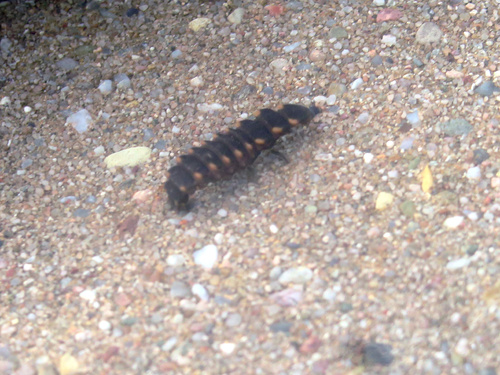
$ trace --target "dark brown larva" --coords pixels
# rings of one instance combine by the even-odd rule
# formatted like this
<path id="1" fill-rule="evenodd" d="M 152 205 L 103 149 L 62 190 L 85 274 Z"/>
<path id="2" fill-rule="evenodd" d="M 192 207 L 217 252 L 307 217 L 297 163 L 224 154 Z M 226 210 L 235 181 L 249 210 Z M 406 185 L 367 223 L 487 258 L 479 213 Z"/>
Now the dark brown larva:
<path id="1" fill-rule="evenodd" d="M 231 128 L 223 133 L 218 133 L 216 137 L 211 141 L 206 142 L 200 147 L 191 148 L 188 153 L 177 158 L 177 164 L 168 170 L 168 180 L 165 184 L 165 188 L 168 194 L 170 204 L 176 209 L 180 209 L 186 206 L 190 195 L 197 189 L 212 181 L 227 177 L 251 164 L 259 155 L 261 151 L 271 148 L 281 136 L 291 132 L 292 128 L 298 125 L 307 125 L 320 110 L 316 107 L 308 108 L 300 105 L 286 104 L 280 106 L 277 111 L 269 109 L 263 109 L 256 112 L 254 121 L 249 119 L 238 121 L 236 128 Z"/>

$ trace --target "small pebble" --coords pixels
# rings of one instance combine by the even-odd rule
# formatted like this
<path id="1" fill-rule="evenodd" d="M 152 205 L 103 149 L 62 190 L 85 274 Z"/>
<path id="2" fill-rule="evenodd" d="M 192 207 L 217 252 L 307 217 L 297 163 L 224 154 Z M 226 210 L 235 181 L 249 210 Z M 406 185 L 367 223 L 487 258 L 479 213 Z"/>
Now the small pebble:
<path id="1" fill-rule="evenodd" d="M 114 77 L 114 81 L 118 90 L 123 91 L 124 91 L 130 88 L 131 86 L 131 81 L 127 75 L 122 73 L 118 74 L 117 73 Z"/>
<path id="2" fill-rule="evenodd" d="M 68 71 L 75 69 L 75 68 L 79 65 L 78 62 L 71 58 L 64 58 L 56 63 L 57 67 L 63 70 Z"/>
<path id="3" fill-rule="evenodd" d="M 167 264 L 172 267 L 179 267 L 184 265 L 185 263 L 185 259 L 183 255 L 181 254 L 172 254 L 167 257 Z"/>
<path id="4" fill-rule="evenodd" d="M 109 95 L 112 91 L 112 81 L 110 80 L 105 80 L 101 82 L 98 87 L 99 91 L 104 95 Z"/>
<path id="5" fill-rule="evenodd" d="M 242 318 L 240 314 L 236 313 L 231 313 L 233 314 L 229 314 L 225 321 L 226 326 L 231 327 L 235 327 L 240 325 L 242 321 Z"/>
<path id="6" fill-rule="evenodd" d="M 313 275 L 312 271 L 306 267 L 298 267 L 294 268 L 291 268 L 282 273 L 279 278 L 279 282 L 282 284 L 294 283 L 297 284 L 302 284 L 306 283 L 312 279 Z"/>
<path id="7" fill-rule="evenodd" d="M 421 25 L 416 34 L 416 39 L 417 43 L 424 44 L 434 43 L 440 41 L 443 34 L 438 25 L 432 22 L 426 22 Z"/>
<path id="8" fill-rule="evenodd" d="M 244 15 L 245 13 L 245 9 L 243 8 L 236 8 L 228 17 L 228 21 L 232 23 L 233 24 L 237 25 L 241 23 Z"/>
<path id="9" fill-rule="evenodd" d="M 386 366 L 390 365 L 393 361 L 394 357 L 391 352 L 392 348 L 390 345 L 377 343 L 370 343 L 366 344 L 363 350 L 363 362 L 366 366 L 370 366 L 379 365 Z"/>
<path id="10" fill-rule="evenodd" d="M 111 323 L 109 321 L 103 320 L 101 321 L 100 321 L 98 325 L 101 330 L 105 331 L 109 331 L 112 327 Z"/>
<path id="11" fill-rule="evenodd" d="M 394 200 L 394 196 L 390 193 L 384 192 L 380 192 L 377 197 L 375 206 L 376 210 L 383 210 L 391 206 Z"/>
<path id="12" fill-rule="evenodd" d="M 191 288 L 191 293 L 199 298 L 203 301 L 208 301 L 210 297 L 208 292 L 203 285 L 199 284 L 200 283 L 195 283 Z"/>
<path id="13" fill-rule="evenodd" d="M 233 353 L 236 347 L 236 344 L 228 342 L 226 342 L 220 344 L 220 348 L 221 352 L 227 355 L 229 355 Z"/>
<path id="14" fill-rule="evenodd" d="M 454 260 L 448 262 L 446 266 L 446 269 L 451 270 L 455 270 L 460 269 L 466 267 L 470 264 L 471 261 L 470 258 L 462 258 Z"/>
<path id="15" fill-rule="evenodd" d="M 364 82 L 362 78 L 359 78 L 355 80 L 351 83 L 350 87 L 354 90 L 359 88 Z"/>
<path id="16" fill-rule="evenodd" d="M 494 92 L 499 92 L 500 88 L 496 86 L 495 85 L 492 81 L 486 81 L 474 89 L 474 92 L 482 96 L 489 96 L 493 95 Z"/>
<path id="17" fill-rule="evenodd" d="M 219 216 L 225 218 L 223 217 L 227 217 L 228 214 L 226 210 L 224 209 L 219 209 L 217 213 Z"/>
<path id="18" fill-rule="evenodd" d="M 475 166 L 468 169 L 466 173 L 466 177 L 470 180 L 474 180 L 476 181 L 480 179 L 481 177 L 481 171 L 479 166 Z"/>
<path id="19" fill-rule="evenodd" d="M 168 352 L 172 350 L 175 346 L 176 345 L 178 340 L 177 337 L 174 336 L 170 338 L 161 346 L 162 351 Z"/>
<path id="20" fill-rule="evenodd" d="M 373 161 L 374 157 L 374 155 L 370 153 L 366 153 L 363 155 L 363 159 L 365 163 L 365 164 L 369 164 Z"/>
<path id="21" fill-rule="evenodd" d="M 207 245 L 201 249 L 194 252 L 193 256 L 195 264 L 199 265 L 206 269 L 210 269 L 213 268 L 217 261 L 218 255 L 218 248 L 214 245 Z"/>
<path id="22" fill-rule="evenodd" d="M 91 115 L 86 109 L 83 109 L 73 114 L 66 119 L 66 125 L 72 126 L 77 132 L 81 134 L 87 131 L 89 127 L 93 125 L 93 121 Z"/>
<path id="23" fill-rule="evenodd" d="M 191 293 L 190 289 L 184 282 L 178 281 L 174 281 L 171 286 L 170 295 L 173 298 L 184 298 L 190 295 Z"/>
<path id="24" fill-rule="evenodd" d="M 447 218 L 444 222 L 443 225 L 443 226 L 448 229 L 455 229 L 459 227 L 463 222 L 464 221 L 464 217 L 462 216 L 455 216 Z"/>

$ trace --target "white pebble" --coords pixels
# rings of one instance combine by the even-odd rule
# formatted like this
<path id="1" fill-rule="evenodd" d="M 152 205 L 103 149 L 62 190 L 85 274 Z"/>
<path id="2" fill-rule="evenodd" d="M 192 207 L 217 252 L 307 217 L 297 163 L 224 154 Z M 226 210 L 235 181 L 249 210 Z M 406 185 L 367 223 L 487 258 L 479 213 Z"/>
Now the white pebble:
<path id="1" fill-rule="evenodd" d="M 313 272 L 309 269 L 305 267 L 299 267 L 295 268 L 291 268 L 283 272 L 279 278 L 279 282 L 282 284 L 294 283 L 299 284 L 303 284 L 311 280 L 313 276 Z"/>
<path id="2" fill-rule="evenodd" d="M 25 106 L 23 109 L 25 113 L 30 113 L 32 110 L 33 109 L 29 106 Z"/>
<path id="3" fill-rule="evenodd" d="M 464 217 L 462 216 L 453 216 L 455 217 L 450 217 L 445 220 L 443 224 L 444 227 L 450 229 L 455 229 L 459 227 L 463 222 L 464 221 Z"/>
<path id="4" fill-rule="evenodd" d="M 355 89 L 359 88 L 364 82 L 362 78 L 359 78 L 357 79 L 351 83 L 350 87 L 354 90 Z"/>
<path id="5" fill-rule="evenodd" d="M 103 146 L 97 146 L 94 150 L 94 154 L 98 156 L 104 154 L 105 150 Z"/>
<path id="6" fill-rule="evenodd" d="M 279 230 L 277 226 L 273 224 L 271 224 L 269 230 L 270 228 L 271 233 L 275 234 L 278 233 Z"/>
<path id="7" fill-rule="evenodd" d="M 455 270 L 460 269 L 466 267 L 470 264 L 471 261 L 470 258 L 458 258 L 460 259 L 453 260 L 447 263 L 446 268 L 449 270 Z"/>
<path id="8" fill-rule="evenodd" d="M 185 264 L 185 259 L 183 255 L 181 254 L 172 254 L 167 257 L 167 264 L 172 267 L 177 267 L 181 266 Z"/>
<path id="9" fill-rule="evenodd" d="M 332 94 L 333 95 L 328 96 L 327 101 L 326 100 L 327 105 L 334 105 L 336 101 L 336 95 Z"/>
<path id="10" fill-rule="evenodd" d="M 11 102 L 10 97 L 6 96 L 4 97 L 0 100 L 0 105 L 5 106 L 9 105 Z"/>
<path id="11" fill-rule="evenodd" d="M 209 295 L 207 291 L 204 286 L 198 283 L 196 283 L 192 286 L 191 290 L 192 294 L 200 298 L 200 300 L 207 301 L 209 300 Z"/>
<path id="12" fill-rule="evenodd" d="M 204 83 L 202 77 L 198 76 L 190 80 L 190 85 L 193 87 L 199 87 L 203 85 Z"/>
<path id="13" fill-rule="evenodd" d="M 468 344 L 468 340 L 465 338 L 461 338 L 457 343 L 455 347 L 455 352 L 462 357 L 467 357 L 470 353 L 469 345 Z"/>
<path id="14" fill-rule="evenodd" d="M 384 35 L 382 38 L 382 43 L 388 46 L 392 46 L 396 44 L 397 39 L 395 36 L 388 34 L 390 35 Z"/>
<path id="15" fill-rule="evenodd" d="M 218 250 L 216 246 L 212 244 L 206 246 L 201 249 L 194 252 L 193 256 L 195 264 L 199 265 L 206 269 L 211 269 L 216 264 L 218 256 Z"/>
<path id="16" fill-rule="evenodd" d="M 95 291 L 86 289 L 87 290 L 82 291 L 79 295 L 82 299 L 89 301 L 94 301 L 96 297 L 96 293 Z"/>
<path id="17" fill-rule="evenodd" d="M 395 143 L 393 142 L 395 141 L 390 140 L 386 142 L 387 149 L 388 147 L 389 149 L 393 148 Z"/>
<path id="18" fill-rule="evenodd" d="M 223 217 L 227 217 L 227 213 L 228 214 L 226 210 L 224 209 L 219 209 L 217 213 L 219 216 L 225 218 Z"/>
<path id="19" fill-rule="evenodd" d="M 325 96 L 319 95 L 321 96 L 315 96 L 313 100 L 316 105 L 322 105 L 327 102 L 327 98 Z"/>
<path id="20" fill-rule="evenodd" d="M 82 133 L 86 132 L 93 122 L 90 114 L 86 109 L 82 109 L 68 117 L 66 121 L 66 125 L 70 125 L 74 127 L 77 132 L 81 134 Z"/>
<path id="21" fill-rule="evenodd" d="M 178 341 L 176 337 L 175 336 L 170 338 L 162 345 L 161 349 L 163 349 L 161 350 L 167 352 L 173 349 Z"/>
<path id="22" fill-rule="evenodd" d="M 220 349 L 224 354 L 228 355 L 233 353 L 236 347 L 236 344 L 227 342 L 220 344 Z"/>
<path id="23" fill-rule="evenodd" d="M 466 174 L 466 177 L 470 180 L 479 180 L 481 177 L 481 171 L 479 166 L 477 166 L 469 168 Z"/>
<path id="24" fill-rule="evenodd" d="M 236 25 L 241 23 L 244 15 L 245 13 L 245 9 L 243 8 L 236 8 L 228 17 L 228 21 Z"/>
<path id="25" fill-rule="evenodd" d="M 370 153 L 365 153 L 363 157 L 364 161 L 366 164 L 370 164 L 373 160 L 374 159 L 374 155 Z"/>
<path id="26" fill-rule="evenodd" d="M 104 331 L 108 331 L 110 330 L 112 326 L 110 322 L 105 320 L 101 320 L 98 325 L 100 330 Z"/>
<path id="27" fill-rule="evenodd" d="M 110 80 L 105 80 L 100 83 L 98 87 L 99 91 L 104 95 L 107 95 L 111 93 L 112 91 L 112 81 Z"/>

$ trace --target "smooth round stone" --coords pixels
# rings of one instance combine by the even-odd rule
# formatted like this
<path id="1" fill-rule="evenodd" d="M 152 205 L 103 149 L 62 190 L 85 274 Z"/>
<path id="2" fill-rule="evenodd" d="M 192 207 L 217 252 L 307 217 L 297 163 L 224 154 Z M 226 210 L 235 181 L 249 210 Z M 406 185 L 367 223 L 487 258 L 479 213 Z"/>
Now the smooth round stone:
<path id="1" fill-rule="evenodd" d="M 105 331 L 109 331 L 112 327 L 111 323 L 109 321 L 103 320 L 101 321 L 100 321 L 98 325 L 101 330 Z"/>
<path id="2" fill-rule="evenodd" d="M 500 91 L 500 87 L 495 86 L 494 82 L 490 81 L 486 81 L 474 89 L 474 92 L 482 96 L 489 96 L 493 95 L 494 92 L 496 92 Z"/>
<path id="3" fill-rule="evenodd" d="M 438 25 L 432 22 L 427 22 L 422 24 L 416 34 L 416 42 L 422 44 L 427 44 L 436 42 L 440 41 L 443 34 Z"/>
<path id="4" fill-rule="evenodd" d="M 303 284 L 311 280 L 313 276 L 313 272 L 306 267 L 298 267 L 294 268 L 291 268 L 283 272 L 279 278 L 279 282 L 282 284 L 287 284 L 292 283 L 299 284 Z"/>
<path id="5" fill-rule="evenodd" d="M 236 8 L 228 17 L 228 21 L 232 23 L 233 24 L 237 25 L 241 23 L 244 15 L 245 13 L 245 9 L 243 8 Z"/>
<path id="6" fill-rule="evenodd" d="M 195 264 L 199 265 L 206 269 L 210 269 L 216 264 L 218 256 L 218 250 L 216 246 L 212 244 L 206 246 L 201 249 L 194 252 L 193 256 Z"/>
<path id="7" fill-rule="evenodd" d="M 167 264 L 172 267 L 179 267 L 184 265 L 185 263 L 185 259 L 183 255 L 181 254 L 172 254 L 167 257 Z"/>
<path id="8" fill-rule="evenodd" d="M 236 313 L 231 313 L 233 314 L 229 314 L 225 321 L 226 326 L 231 327 L 235 327 L 240 325 L 242 321 L 242 318 L 240 314 Z"/>
<path id="9" fill-rule="evenodd" d="M 112 91 L 112 81 L 110 80 L 104 80 L 106 81 L 102 81 L 98 87 L 99 91 L 104 95 L 109 95 Z"/>
<path id="10" fill-rule="evenodd" d="M 199 300 L 207 301 L 210 299 L 209 294 L 203 285 L 197 283 L 192 286 L 191 291 L 193 295 L 194 295 L 201 299 Z"/>
<path id="11" fill-rule="evenodd" d="M 190 293 L 190 289 L 184 282 L 178 281 L 174 281 L 171 286 L 170 295 L 174 298 L 183 298 L 189 296 L 191 292 Z"/>

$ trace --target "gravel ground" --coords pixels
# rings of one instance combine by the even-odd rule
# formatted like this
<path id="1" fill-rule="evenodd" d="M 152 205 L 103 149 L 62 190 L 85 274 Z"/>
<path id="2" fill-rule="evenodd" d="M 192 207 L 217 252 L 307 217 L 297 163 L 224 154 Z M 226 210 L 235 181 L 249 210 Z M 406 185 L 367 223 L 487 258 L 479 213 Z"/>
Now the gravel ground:
<path id="1" fill-rule="evenodd" d="M 429 2 L 375 0 L 259 2 L 171 2 L 155 0 L 122 3 L 109 0 L 82 4 L 59 2 L 37 7 L 0 2 L 1 31 L 0 104 L 0 289 L 0 374 L 466 374 L 495 375 L 500 367 L 500 257 L 498 241 L 500 220 L 499 126 L 500 116 L 500 21 L 498 0 Z M 260 108 L 275 108 L 280 102 L 315 103 L 325 108 L 309 127 L 284 138 L 275 148 L 289 160 L 272 153 L 263 154 L 252 169 L 196 192 L 190 213 L 169 211 L 162 185 L 176 156 Z M 108 155 L 140 145 L 126 156 L 129 166 L 110 166 Z M 146 151 L 143 162 L 131 162 L 139 150 Z"/>

